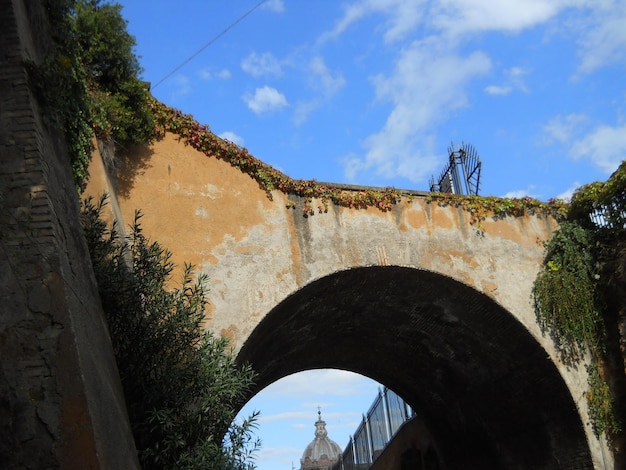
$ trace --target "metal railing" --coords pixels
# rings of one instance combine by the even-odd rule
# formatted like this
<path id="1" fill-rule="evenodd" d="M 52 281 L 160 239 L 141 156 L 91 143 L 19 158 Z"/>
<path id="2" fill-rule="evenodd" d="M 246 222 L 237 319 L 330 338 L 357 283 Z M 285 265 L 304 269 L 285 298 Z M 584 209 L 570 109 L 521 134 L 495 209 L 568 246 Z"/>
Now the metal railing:
<path id="1" fill-rule="evenodd" d="M 623 230 L 621 229 L 626 229 L 626 194 L 624 197 L 616 198 L 608 205 L 597 205 L 589 215 L 592 222 L 599 228 L 614 229 Z"/>
<path id="2" fill-rule="evenodd" d="M 431 178 L 430 183 L 430 191 L 456 194 L 463 195 L 478 195 L 480 187 L 481 162 L 474 147 L 464 143 L 456 149 L 452 143 L 448 149 L 448 161 L 438 179 Z"/>
<path id="3" fill-rule="evenodd" d="M 381 453 L 402 425 L 415 414 L 410 407 L 401 397 L 391 390 L 385 387 L 378 394 L 367 413 L 363 415 L 363 419 L 350 439 L 342 455 L 342 459 L 332 467 L 332 470 L 367 470 Z"/>

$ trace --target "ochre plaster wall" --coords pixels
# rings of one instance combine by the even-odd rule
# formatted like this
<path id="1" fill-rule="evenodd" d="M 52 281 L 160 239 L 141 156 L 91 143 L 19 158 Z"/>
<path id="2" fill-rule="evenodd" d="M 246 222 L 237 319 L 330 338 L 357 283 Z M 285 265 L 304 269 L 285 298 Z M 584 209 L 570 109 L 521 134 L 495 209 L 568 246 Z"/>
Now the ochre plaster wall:
<path id="1" fill-rule="evenodd" d="M 135 148 L 118 157 L 118 166 L 107 182 L 98 158 L 94 158 L 88 193 L 96 195 L 106 190 L 112 194 L 124 224 L 131 224 L 135 210 L 141 209 L 144 233 L 174 252 L 173 260 L 180 266 L 186 261 L 209 276 L 210 306 L 207 312 L 207 328 L 232 338 L 234 350 L 238 352 L 249 336 L 271 310 L 295 292 L 314 281 L 340 271 L 358 267 L 396 265 L 435 272 L 461 282 L 492 299 L 520 322 L 553 359 L 579 408 L 582 422 L 588 423 L 584 394 L 587 385 L 584 368 L 567 368 L 558 361 L 551 341 L 543 336 L 536 321 L 531 298 L 532 286 L 544 256 L 543 242 L 550 238 L 557 225 L 549 216 L 531 215 L 484 220 L 481 231 L 470 224 L 468 214 L 459 208 L 428 203 L 423 193 L 415 192 L 412 198 L 406 197 L 388 213 L 373 208 L 357 210 L 330 205 L 328 212 L 303 217 L 303 199 L 274 191 L 271 200 L 252 178 L 223 161 L 208 157 L 179 141 L 176 136 L 170 134 L 152 145 Z M 593 436 L 590 426 L 585 427 L 594 456 L 602 454 L 600 444 Z"/>
<path id="2" fill-rule="evenodd" d="M 305 218 L 301 210 L 303 200 L 274 191 L 272 201 L 250 177 L 222 161 L 207 157 L 180 142 L 171 134 L 148 148 L 135 149 L 122 157 L 117 173 L 123 177 L 111 177 L 108 185 L 99 158 L 94 158 L 87 194 L 98 195 L 105 191 L 112 194 L 126 226 L 133 221 L 135 209 L 143 212 L 141 222 L 146 234 L 172 251 L 177 265 L 189 262 L 210 276 L 212 307 L 210 327 L 218 332 L 229 332 L 239 347 L 262 317 L 289 294 L 316 279 L 338 271 L 354 267 L 378 265 L 410 266 L 440 273 L 462 282 L 491 297 L 514 315 L 542 342 L 542 336 L 536 323 L 530 300 L 531 287 L 543 259 L 543 245 L 557 225 L 549 217 L 529 216 L 484 221 L 482 231 L 469 224 L 468 215 L 461 209 L 428 204 L 419 194 L 410 201 L 406 198 L 387 213 L 374 208 L 355 210 L 331 205 L 328 212 Z M 295 209 L 285 207 L 293 202 L 297 205 Z"/>

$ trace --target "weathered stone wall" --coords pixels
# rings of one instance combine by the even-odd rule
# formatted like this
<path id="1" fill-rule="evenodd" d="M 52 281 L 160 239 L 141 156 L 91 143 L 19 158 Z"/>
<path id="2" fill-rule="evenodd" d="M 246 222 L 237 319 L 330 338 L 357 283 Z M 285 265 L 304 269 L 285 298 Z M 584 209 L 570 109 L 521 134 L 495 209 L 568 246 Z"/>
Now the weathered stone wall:
<path id="1" fill-rule="evenodd" d="M 78 198 L 73 184 L 66 153 L 59 135 L 45 126 L 35 100 L 29 89 L 23 60 L 41 61 L 46 43 L 46 24 L 42 3 L 28 0 L 0 0 L 0 376 L 0 468 L 125 469 L 139 468 L 117 371 L 80 225 Z"/>
<path id="2" fill-rule="evenodd" d="M 159 142 L 118 155 L 118 173 L 107 175 L 97 153 L 94 157 L 88 194 L 110 193 L 115 217 L 121 225 L 132 223 L 134 211 L 141 208 L 144 233 L 172 251 L 174 263 L 190 262 L 209 276 L 210 302 L 206 327 L 231 338 L 239 359 L 251 362 L 260 374 L 260 388 L 286 375 L 311 368 L 330 367 L 348 369 L 373 377 L 434 414 L 443 424 L 436 437 L 440 438 L 447 423 L 457 427 L 459 439 L 484 435 L 485 429 L 500 429 L 484 447 L 501 454 L 502 461 L 513 462 L 530 447 L 540 446 L 527 461 L 534 463 L 552 458 L 551 466 L 534 468 L 559 468 L 554 459 L 563 458 L 586 469 L 592 460 L 599 467 L 612 460 L 590 429 L 584 394 L 587 386 L 584 367 L 568 368 L 558 361 L 551 339 L 543 335 L 536 321 L 530 294 L 534 280 L 543 262 L 544 244 L 558 225 L 549 217 L 538 215 L 485 220 L 482 231 L 473 227 L 462 209 L 431 204 L 418 192 L 386 213 L 373 208 L 357 210 L 330 205 L 328 213 L 303 217 L 303 199 L 274 191 L 272 201 L 253 179 L 220 159 L 208 158 L 169 134 Z M 441 446 L 449 453 L 454 446 L 453 439 Z M 458 392 L 468 385 L 473 391 L 470 395 Z M 476 423 L 476 432 L 465 426 L 465 422 Z M 446 403 L 467 403 L 456 409 Z M 453 318 L 465 318 L 462 328 Z M 477 469 L 483 456 L 476 456 Z"/>
<path id="3" fill-rule="evenodd" d="M 302 199 L 275 191 L 271 201 L 250 177 L 222 161 L 207 157 L 168 134 L 163 140 L 151 146 L 143 146 L 121 156 L 118 176 L 107 175 L 99 158 L 95 158 L 90 168 L 91 177 L 87 193 L 95 196 L 108 191 L 121 226 L 131 224 L 136 209 L 143 212 L 142 224 L 145 233 L 172 251 L 175 264 L 189 262 L 210 276 L 212 308 L 209 320 L 210 329 L 232 337 L 237 350 L 263 317 L 282 300 L 313 281 L 345 269 L 368 266 L 409 266 L 441 273 L 483 292 L 517 317 L 541 343 L 550 348 L 536 322 L 530 298 L 532 284 L 543 260 L 543 243 L 558 225 L 549 217 L 531 216 L 484 221 L 483 232 L 470 225 L 467 213 L 460 209 L 427 203 L 423 194 L 404 200 L 388 213 L 372 208 L 358 210 L 330 205 L 328 213 L 303 218 Z"/>

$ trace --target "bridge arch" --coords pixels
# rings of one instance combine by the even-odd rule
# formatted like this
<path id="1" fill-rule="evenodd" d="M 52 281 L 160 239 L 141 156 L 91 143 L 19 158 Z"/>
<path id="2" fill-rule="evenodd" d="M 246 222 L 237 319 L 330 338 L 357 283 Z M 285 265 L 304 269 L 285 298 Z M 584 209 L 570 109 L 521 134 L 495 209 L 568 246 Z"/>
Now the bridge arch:
<path id="1" fill-rule="evenodd" d="M 530 300 L 532 286 L 545 254 L 543 242 L 551 238 L 557 221 L 542 213 L 483 219 L 480 229 L 471 225 L 464 208 L 430 203 L 425 193 L 409 192 L 389 211 L 350 208 L 329 204 L 328 213 L 303 218 L 306 198 L 273 190 L 271 201 L 254 180 L 224 161 L 204 155 L 170 135 L 125 160 L 120 175 L 133 175 L 130 181 L 108 176 L 100 157 L 91 161 L 89 194 L 96 196 L 107 191 L 120 209 L 113 214 L 123 228 L 139 207 L 146 213 L 142 221 L 144 231 L 174 252 L 172 261 L 181 267 L 187 261 L 209 276 L 211 284 L 211 303 L 205 328 L 231 339 L 234 351 L 256 364 L 266 385 L 288 373 L 318 367 L 337 367 L 364 373 L 400 393 L 423 414 L 430 413 L 433 428 L 435 419 L 442 419 L 440 436 L 446 425 L 467 431 L 452 433 L 447 450 L 459 445 L 468 452 L 473 445 L 454 441 L 476 442 L 481 431 L 520 436 L 498 413 L 522 424 L 545 418 L 549 424 L 549 449 L 575 449 L 562 461 L 588 457 L 589 449 L 560 443 L 569 425 L 578 432 L 582 420 L 595 464 L 613 460 L 605 451 L 603 442 L 595 438 L 589 423 L 584 396 L 587 386 L 584 368 L 568 368 L 560 362 L 549 339 L 542 336 Z M 369 356 L 387 340 L 398 343 L 368 369 L 348 359 L 367 344 Z M 344 316 L 327 317 L 337 343 L 317 343 L 325 312 L 298 305 L 315 305 L 315 295 L 326 309 Z M 458 323 L 435 322 L 423 312 L 462 311 L 480 312 L 473 316 L 457 314 Z M 490 444 L 497 456 L 514 455 L 513 444 L 501 437 Z M 376 320 L 354 326 L 347 319 L 355 305 Z M 308 348 L 329 349 L 311 364 L 292 335 Z M 389 318 L 407 328 L 393 330 L 396 336 L 371 336 L 389 323 Z M 448 293 L 439 295 L 413 292 L 414 287 L 430 285 Z M 333 282 L 340 286 L 347 305 L 333 298 Z M 463 368 L 464 356 L 469 364 L 491 364 L 493 369 Z M 452 390 L 469 382 L 469 395 L 455 395 Z M 478 331 L 480 315 L 485 316 L 484 327 L 492 336 Z M 367 187 L 340 187 L 360 195 Z M 453 337 L 465 335 L 467 343 L 453 344 Z M 350 288 L 350 279 L 362 285 L 361 292 Z M 460 409 L 456 418 L 447 410 L 452 405 Z M 472 411 L 473 399 L 485 408 Z M 314 315 L 310 323 L 297 323 L 308 315 Z M 422 301 L 424 311 L 411 310 Z M 581 414 L 574 414 L 573 396 Z M 498 355 L 511 360 L 508 368 Z M 406 285 L 406 290 L 394 289 L 392 285 Z M 281 341 L 294 347 L 279 349 Z M 551 394 L 546 406 L 538 402 Z M 307 201 L 315 207 L 323 201 Z M 426 384 L 438 393 L 425 391 Z M 526 441 L 534 446 L 542 441 Z M 291 324 L 291 330 L 280 322 Z"/>
<path id="2" fill-rule="evenodd" d="M 251 333 L 239 352 L 238 360 L 250 362 L 259 375 L 257 391 L 291 373 L 320 368 L 344 369 L 370 377 L 399 393 L 420 415 L 437 444 L 446 468 L 520 468 L 593 468 L 584 427 L 573 399 L 556 366 L 543 348 L 519 321 L 491 298 L 452 278 L 426 270 L 396 266 L 374 266 L 343 270 L 315 280 L 289 296 L 273 308 Z"/>

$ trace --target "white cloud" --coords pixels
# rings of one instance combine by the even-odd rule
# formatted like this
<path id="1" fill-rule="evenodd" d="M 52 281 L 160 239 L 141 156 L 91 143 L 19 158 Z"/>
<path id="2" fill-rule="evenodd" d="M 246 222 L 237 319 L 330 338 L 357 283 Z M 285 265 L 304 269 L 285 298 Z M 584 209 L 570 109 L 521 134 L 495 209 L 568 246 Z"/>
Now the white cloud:
<path id="1" fill-rule="evenodd" d="M 561 143 L 569 143 L 575 133 L 579 130 L 581 125 L 587 121 L 587 116 L 580 113 L 571 113 L 564 116 L 558 115 L 549 120 L 542 128 L 546 137 L 546 143 L 551 143 L 554 141 Z"/>
<path id="2" fill-rule="evenodd" d="M 619 165 L 622 160 L 626 158 L 626 124 L 614 126 L 602 125 L 589 132 L 585 132 L 584 125 L 590 120 L 587 115 L 580 113 L 572 113 L 564 116 L 558 115 L 551 119 L 543 128 L 546 143 L 556 142 L 567 145 L 570 157 L 577 159 L 587 158 L 608 174 L 614 171 Z"/>
<path id="3" fill-rule="evenodd" d="M 578 19 L 564 18 L 559 26 L 561 30 L 570 30 L 577 39 L 581 61 L 578 68 L 578 73 L 589 73 L 603 66 L 626 62 L 626 3 L 622 0 L 415 0 L 354 0 L 346 6 L 341 17 L 332 29 L 323 33 L 318 39 L 319 44 L 336 39 L 359 21 L 376 14 L 381 15 L 385 18 L 377 29 L 382 30 L 385 42 L 389 43 L 409 37 L 417 31 L 429 31 L 439 36 L 445 41 L 455 43 L 463 36 L 495 31 L 507 33 L 516 33 L 542 25 L 568 10 L 580 14 Z M 502 94 L 503 89 L 494 89 L 495 94 Z"/>
<path id="4" fill-rule="evenodd" d="M 241 61 L 241 68 L 247 73 L 257 78 L 265 76 L 278 77 L 283 73 L 280 61 L 271 53 L 267 52 L 260 54 L 253 52 Z"/>
<path id="5" fill-rule="evenodd" d="M 524 81 L 524 77 L 530 73 L 530 70 L 515 66 L 504 72 L 507 76 L 509 83 L 516 89 L 521 91 L 525 93 L 529 93 L 530 91 L 526 85 Z"/>
<path id="6" fill-rule="evenodd" d="M 261 462 L 270 461 L 274 462 L 279 459 L 282 459 L 285 465 L 289 465 L 294 462 L 290 462 L 290 457 L 293 455 L 301 455 L 303 451 L 303 448 L 289 447 L 267 447 L 263 444 L 258 451 L 254 453 L 255 459 L 254 457 L 255 462 Z M 286 468 L 292 468 L 290 467 L 285 467 Z"/>
<path id="7" fill-rule="evenodd" d="M 384 31 L 384 40 L 388 43 L 403 39 L 416 30 L 421 24 L 450 38 L 463 34 L 488 31 L 518 32 L 545 22 L 557 15 L 562 10 L 570 6 L 578 4 L 585 0 L 526 0 L 522 2 L 518 0 L 441 0 L 437 1 L 419 0 L 357 0 L 349 4 L 344 10 L 343 16 L 336 23 L 333 29 L 324 33 L 319 40 L 323 42 L 337 38 L 355 23 L 373 14 L 384 14 L 387 19 L 382 27 Z"/>
<path id="8" fill-rule="evenodd" d="M 259 418 L 259 422 L 271 422 L 280 421 L 308 419 L 312 416 L 310 411 L 290 411 L 266 416 L 262 415 Z"/>
<path id="9" fill-rule="evenodd" d="M 526 189 L 522 189 L 510 191 L 505 194 L 501 197 L 505 198 L 515 198 L 519 199 L 524 197 L 539 198 L 534 192 L 535 187 L 531 185 L 531 186 Z"/>
<path id="10" fill-rule="evenodd" d="M 218 135 L 221 138 L 227 140 L 234 143 L 239 146 L 242 147 L 244 146 L 244 141 L 243 137 L 240 136 L 233 132 L 229 131 L 226 131 Z"/>
<path id="11" fill-rule="evenodd" d="M 340 72 L 334 73 L 329 70 L 322 57 L 316 56 L 309 62 L 308 67 L 310 74 L 310 86 L 322 95 L 308 100 L 302 100 L 296 103 L 294 114 L 294 122 L 296 126 L 302 125 L 307 120 L 309 115 L 320 107 L 327 101 L 331 99 L 334 95 L 344 87 L 346 82 L 344 77 Z"/>
<path id="12" fill-rule="evenodd" d="M 620 126 L 612 127 L 604 125 L 599 127 L 594 131 L 588 134 L 581 139 L 574 142 L 570 150 L 570 155 L 575 158 L 589 158 L 596 165 L 608 174 L 616 170 L 622 160 L 626 158 L 626 124 Z"/>
<path id="13" fill-rule="evenodd" d="M 231 72 L 227 69 L 222 69 L 218 71 L 213 71 L 207 68 L 200 70 L 199 75 L 201 79 L 206 80 L 210 80 L 217 79 L 226 80 L 231 78 Z"/>
<path id="14" fill-rule="evenodd" d="M 399 40 L 405 37 L 418 26 L 424 14 L 425 10 L 424 5 L 428 2 L 425 0 L 360 0 L 352 3 L 345 7 L 343 16 L 335 25 L 333 29 L 324 33 L 320 36 L 318 41 L 322 43 L 327 41 L 336 39 L 342 34 L 351 26 L 366 17 L 376 13 L 381 13 L 388 17 L 387 21 L 384 27 L 384 40 L 388 43 Z"/>
<path id="15" fill-rule="evenodd" d="M 396 2 L 396 7 L 392 10 L 391 17 L 386 24 L 387 28 L 384 34 L 384 38 L 385 42 L 390 43 L 404 38 L 418 26 L 424 14 L 424 10 L 422 7 L 423 1 L 413 0 L 415 1 L 400 1 Z"/>
<path id="16" fill-rule="evenodd" d="M 257 114 L 261 114 L 280 109 L 289 105 L 286 97 L 274 88 L 265 85 L 264 87 L 256 89 L 254 95 L 245 94 L 242 98 L 250 110 Z"/>
<path id="17" fill-rule="evenodd" d="M 335 369 L 322 369 L 318 370 L 312 370 L 290 375 L 274 383 L 269 387 L 262 391 L 269 396 L 296 396 L 300 395 L 311 396 L 342 396 L 361 395 L 364 383 L 371 383 L 371 380 L 363 376 L 347 371 Z M 315 387 L 311 387 L 311 383 L 315 383 Z M 321 405 L 317 402 L 315 406 Z"/>
<path id="18" fill-rule="evenodd" d="M 298 101 L 295 105 L 294 114 L 293 118 L 295 126 L 299 126 L 305 123 L 311 113 L 318 109 L 321 105 L 321 101 L 318 99 L 310 99 L 312 100 Z"/>
<path id="19" fill-rule="evenodd" d="M 309 64 L 309 68 L 313 75 L 314 82 L 319 84 L 326 95 L 332 95 L 339 91 L 345 84 L 345 80 L 341 73 L 331 73 L 322 58 L 318 56 L 312 59 Z"/>
<path id="20" fill-rule="evenodd" d="M 498 95 L 502 96 L 510 94 L 513 90 L 513 87 L 509 86 L 503 86 L 491 85 L 486 87 L 485 88 L 485 92 L 491 95 Z"/>
<path id="21" fill-rule="evenodd" d="M 343 17 L 336 23 L 334 28 L 330 31 L 325 32 L 319 37 L 318 42 L 322 43 L 336 39 L 352 25 L 367 15 L 371 12 L 367 7 L 365 2 L 357 2 L 346 7 Z"/>
<path id="22" fill-rule="evenodd" d="M 428 42 L 415 42 L 407 49 L 403 51 L 391 76 L 378 75 L 373 79 L 378 99 L 391 101 L 396 107 L 395 112 L 404 107 L 410 119 L 403 124 L 413 130 L 419 130 L 431 126 L 435 120 L 439 122 L 448 111 L 465 107 L 468 101 L 464 88 L 469 80 L 478 75 L 488 72 L 491 66 L 489 58 L 481 52 L 476 52 L 465 58 L 439 50 Z M 390 117 L 393 121 L 393 112 Z M 398 125 L 403 121 L 398 120 Z"/>
<path id="23" fill-rule="evenodd" d="M 467 33 L 492 31 L 518 32 L 524 29 L 530 28 L 545 22 L 555 16 L 571 2 L 564 0 L 500 0 L 496 1 L 490 0 L 441 0 L 435 4 L 430 15 L 435 26 L 450 36 L 456 36 Z"/>
<path id="24" fill-rule="evenodd" d="M 343 160 L 346 177 L 353 180 L 359 172 L 374 169 L 377 175 L 385 178 L 404 177 L 413 182 L 421 182 L 433 172 L 438 164 L 434 153 L 433 134 L 435 127 L 456 111 L 469 105 L 465 89 L 470 80 L 489 71 L 492 63 L 484 53 L 476 52 L 464 58 L 441 49 L 434 40 L 414 43 L 402 52 L 394 71 L 390 76 L 377 75 L 373 80 L 378 100 L 391 101 L 393 108 L 380 132 L 370 135 L 364 142 L 367 154 L 362 158 L 351 156 Z"/>
<path id="25" fill-rule="evenodd" d="M 525 93 L 529 93 L 529 89 L 524 82 L 523 77 L 529 73 L 529 71 L 521 67 L 513 67 L 504 71 L 505 79 L 505 85 L 492 85 L 485 87 L 485 92 L 489 94 L 502 96 L 507 95 L 516 90 L 521 91 Z"/>
<path id="26" fill-rule="evenodd" d="M 283 13 L 285 10 L 284 1 L 282 0 L 268 0 L 263 4 L 263 8 L 264 8 L 273 12 L 278 13 Z"/>
<path id="27" fill-rule="evenodd" d="M 583 24 L 577 24 L 579 53 L 581 61 L 578 67 L 578 73 L 587 74 L 607 65 L 626 64 L 626 3 L 621 0 L 613 1 L 597 1 L 592 12 Z"/>
<path id="28" fill-rule="evenodd" d="M 173 85 L 174 89 L 171 91 L 171 95 L 172 99 L 175 99 L 190 94 L 193 89 L 191 85 L 191 80 L 185 75 L 180 74 L 173 77 Z"/>

